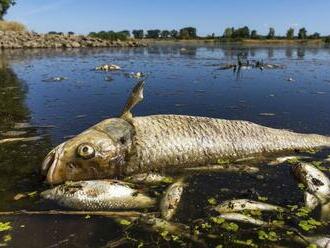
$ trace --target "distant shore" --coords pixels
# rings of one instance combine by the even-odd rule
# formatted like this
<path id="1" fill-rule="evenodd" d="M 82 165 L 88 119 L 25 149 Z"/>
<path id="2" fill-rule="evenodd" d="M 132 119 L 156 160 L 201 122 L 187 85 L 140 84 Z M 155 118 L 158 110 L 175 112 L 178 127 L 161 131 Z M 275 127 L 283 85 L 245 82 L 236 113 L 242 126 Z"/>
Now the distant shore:
<path id="1" fill-rule="evenodd" d="M 9 49 L 42 48 L 72 48 L 95 47 L 138 47 L 145 46 L 144 42 L 139 40 L 115 41 L 105 40 L 88 36 L 82 35 L 55 34 L 41 34 L 30 32 L 0 31 L 0 49 Z"/>
<path id="2" fill-rule="evenodd" d="M 303 44 L 318 45 L 327 44 L 321 39 L 245 39 L 233 40 L 217 39 L 213 39 L 209 38 L 211 39 L 143 39 L 143 41 L 147 44 L 167 44 L 171 43 L 184 44 L 199 44 L 208 43 L 231 44 L 237 44 L 258 45 L 286 45 Z"/>

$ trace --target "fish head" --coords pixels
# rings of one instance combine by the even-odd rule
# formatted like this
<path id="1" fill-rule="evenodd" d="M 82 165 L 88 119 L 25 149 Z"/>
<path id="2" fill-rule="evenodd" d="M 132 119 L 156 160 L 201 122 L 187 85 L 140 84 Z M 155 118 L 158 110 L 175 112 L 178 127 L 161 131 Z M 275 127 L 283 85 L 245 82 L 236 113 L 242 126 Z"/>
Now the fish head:
<path id="1" fill-rule="evenodd" d="M 73 138 L 59 145 L 49 152 L 43 162 L 41 172 L 46 177 L 46 181 L 50 184 L 59 184 L 68 181 L 88 180 L 106 178 L 113 178 L 119 175 L 122 169 L 121 167 L 124 163 L 126 152 L 130 144 L 131 127 L 125 121 L 117 119 L 109 119 L 90 128 Z"/>

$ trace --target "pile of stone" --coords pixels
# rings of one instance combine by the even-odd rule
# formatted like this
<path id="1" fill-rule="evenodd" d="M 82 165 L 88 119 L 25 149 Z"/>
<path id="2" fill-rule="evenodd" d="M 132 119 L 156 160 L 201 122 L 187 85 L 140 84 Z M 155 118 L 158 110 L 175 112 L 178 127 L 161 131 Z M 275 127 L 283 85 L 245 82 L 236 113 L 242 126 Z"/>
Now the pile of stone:
<path id="1" fill-rule="evenodd" d="M 144 44 L 134 41 L 112 41 L 100 39 L 82 35 L 73 35 L 51 34 L 40 34 L 33 32 L 21 32 L 5 31 L 7 32 L 0 31 L 0 48 L 4 49 L 25 48 L 70 48 L 93 47 L 135 47 L 144 46 Z"/>

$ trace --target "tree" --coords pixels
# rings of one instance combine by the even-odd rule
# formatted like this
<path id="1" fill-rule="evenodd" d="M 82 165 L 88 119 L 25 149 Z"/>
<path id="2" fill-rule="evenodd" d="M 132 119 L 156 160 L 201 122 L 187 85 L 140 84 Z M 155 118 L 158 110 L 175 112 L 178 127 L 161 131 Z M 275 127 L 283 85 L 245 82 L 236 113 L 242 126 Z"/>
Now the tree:
<path id="1" fill-rule="evenodd" d="M 160 32 L 162 32 L 158 29 L 155 29 L 151 30 L 147 30 L 147 34 L 146 36 L 147 38 L 156 39 L 160 37 Z"/>
<path id="2" fill-rule="evenodd" d="M 307 30 L 305 28 L 301 28 L 300 30 L 299 28 L 298 37 L 300 39 L 306 39 L 307 37 Z"/>
<path id="3" fill-rule="evenodd" d="M 160 34 L 162 38 L 166 38 L 170 37 L 170 33 L 171 35 L 170 31 L 166 30 L 161 31 L 161 34 Z"/>
<path id="4" fill-rule="evenodd" d="M 234 30 L 234 28 L 226 28 L 224 32 L 223 37 L 227 38 L 231 38 L 233 34 Z"/>
<path id="5" fill-rule="evenodd" d="M 287 31 L 286 35 L 287 39 L 293 39 L 294 37 L 294 29 L 293 28 L 289 28 Z"/>
<path id="6" fill-rule="evenodd" d="M 185 39 L 189 39 L 198 37 L 197 36 L 197 32 L 196 28 L 192 27 L 187 27 L 180 29 L 180 38 Z"/>
<path id="7" fill-rule="evenodd" d="M 170 31 L 170 36 L 173 38 L 177 38 L 178 34 L 178 31 L 173 29 L 173 30 Z"/>
<path id="8" fill-rule="evenodd" d="M 14 0 L 0 0 L 0 20 L 3 20 L 3 16 L 7 13 L 7 11 L 11 6 L 16 4 L 16 1 Z"/>
<path id="9" fill-rule="evenodd" d="M 251 33 L 251 38 L 254 39 L 258 39 L 259 37 L 256 30 L 252 30 Z"/>
<path id="10" fill-rule="evenodd" d="M 119 32 L 118 33 L 123 35 L 127 37 L 128 39 L 130 36 L 130 31 L 128 30 L 123 30 Z"/>
<path id="11" fill-rule="evenodd" d="M 275 29 L 271 27 L 269 28 L 269 32 L 267 36 L 268 39 L 274 39 L 275 37 Z"/>
<path id="12" fill-rule="evenodd" d="M 309 38 L 314 39 L 319 39 L 320 37 L 320 33 L 317 32 L 313 33 L 313 34 L 309 36 Z"/>
<path id="13" fill-rule="evenodd" d="M 243 26 L 245 27 L 239 28 L 233 31 L 232 38 L 250 38 L 250 31 L 248 27 L 247 26 Z"/>
<path id="14" fill-rule="evenodd" d="M 132 33 L 135 39 L 143 39 L 144 35 L 144 31 L 142 29 L 140 30 L 133 30 Z"/>

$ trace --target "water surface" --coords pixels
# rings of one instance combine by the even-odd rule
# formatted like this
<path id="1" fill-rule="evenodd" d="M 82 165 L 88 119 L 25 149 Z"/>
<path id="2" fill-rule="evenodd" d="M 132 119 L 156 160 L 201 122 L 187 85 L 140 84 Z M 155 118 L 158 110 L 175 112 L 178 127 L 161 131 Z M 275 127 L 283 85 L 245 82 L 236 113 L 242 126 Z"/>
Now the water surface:
<path id="1" fill-rule="evenodd" d="M 59 207 L 39 199 L 38 192 L 46 188 L 39 174 L 39 168 L 42 160 L 51 148 L 98 122 L 106 118 L 118 116 L 136 80 L 127 77 L 126 73 L 141 71 L 147 75 L 144 94 L 145 98 L 134 110 L 134 115 L 167 114 L 185 114 L 230 119 L 249 120 L 269 127 L 288 129 L 300 132 L 316 133 L 330 135 L 330 49 L 325 47 L 284 46 L 280 47 L 253 47 L 207 45 L 195 46 L 174 45 L 152 46 L 147 48 L 115 49 L 33 50 L 1 51 L 0 88 L 0 132 L 12 131 L 16 122 L 30 122 L 34 128 L 22 129 L 27 132 L 25 136 L 42 135 L 43 139 L 37 142 L 0 145 L 0 211 L 25 209 L 32 210 L 45 210 Z M 265 165 L 259 176 L 242 174 L 202 174 L 189 176 L 189 189 L 185 194 L 181 209 L 190 211 L 179 211 L 177 220 L 189 224 L 194 219 L 208 216 L 208 199 L 213 196 L 218 202 L 233 198 L 267 196 L 270 203 L 285 205 L 303 204 L 303 194 L 293 177 L 289 165 L 283 165 L 275 168 Z M 7 220 L 12 223 L 13 228 L 10 232 L 12 239 L 8 245 L 20 248 L 28 239 L 32 247 L 96 247 L 104 245 L 107 241 L 129 235 L 136 237 L 145 237 L 146 233 L 139 230 L 133 230 L 128 234 L 110 219 L 54 216 L 17 216 L 1 218 L 2 223 Z M 219 70 L 219 65 L 235 62 L 238 53 L 244 53 L 251 59 L 262 59 L 266 62 L 284 65 L 285 69 L 259 70 L 241 70 L 239 74 L 229 70 Z M 100 72 L 92 69 L 103 63 L 116 63 L 124 70 L 116 72 Z M 327 158 L 328 151 L 323 151 L 313 155 L 315 161 Z M 16 201 L 12 198 L 19 193 L 30 193 L 29 197 Z M 48 82 L 49 78 L 60 76 L 67 78 L 59 82 Z M 145 245 L 153 246 L 152 240 L 160 238 L 156 236 L 145 240 Z M 314 233 L 326 233 L 326 228 L 320 228 Z M 241 238 L 256 238 L 249 233 Z M 133 240 L 131 246 L 138 246 Z"/>

